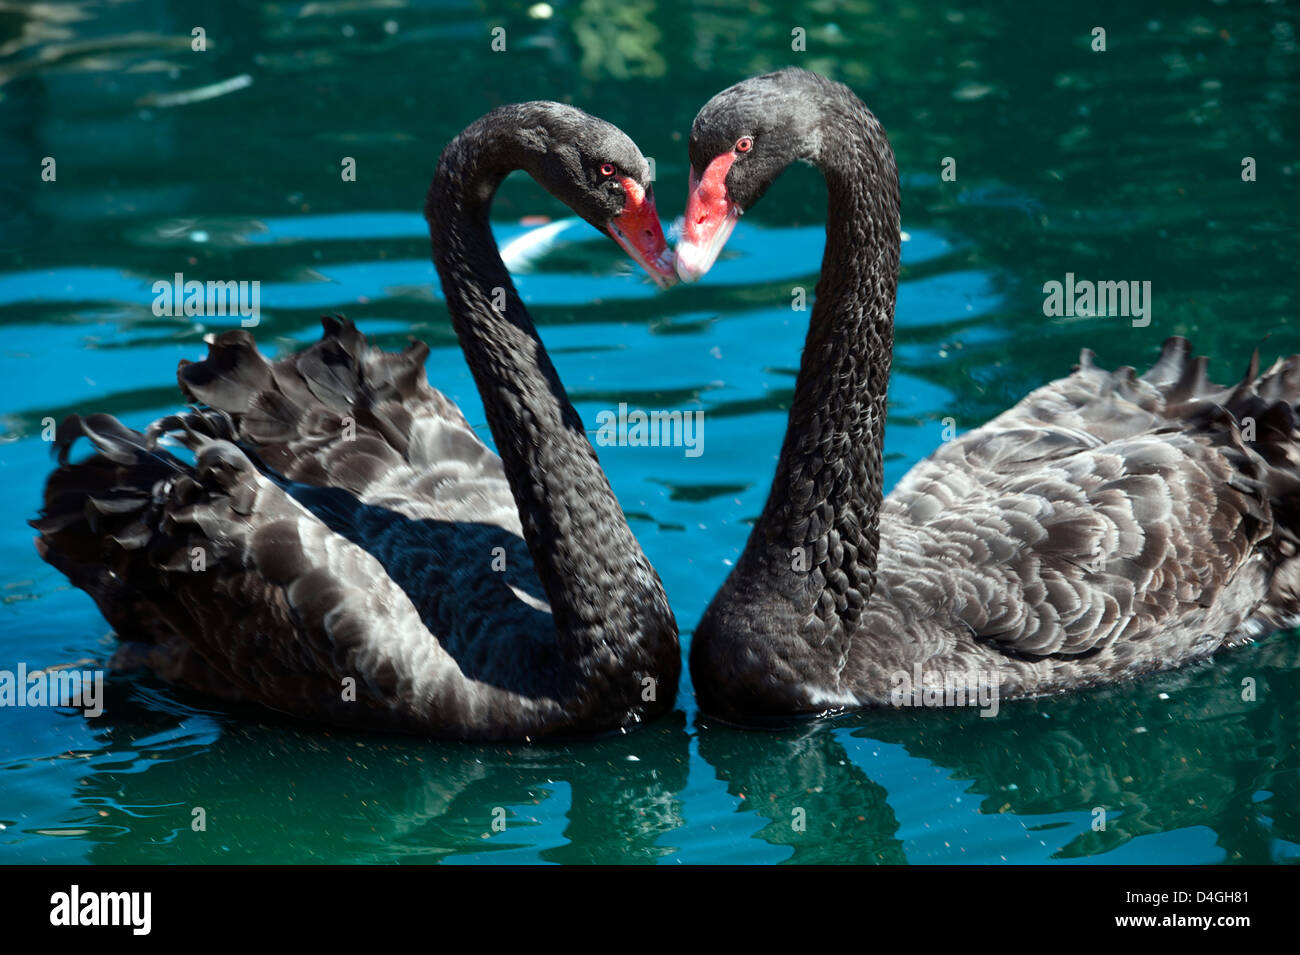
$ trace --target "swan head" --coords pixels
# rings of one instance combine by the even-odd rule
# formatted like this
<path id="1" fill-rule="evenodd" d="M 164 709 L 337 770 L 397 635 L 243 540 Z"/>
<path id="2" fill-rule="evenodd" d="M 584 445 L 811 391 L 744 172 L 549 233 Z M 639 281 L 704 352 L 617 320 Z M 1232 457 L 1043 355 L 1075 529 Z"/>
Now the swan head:
<path id="1" fill-rule="evenodd" d="M 601 232 L 606 233 L 663 288 L 677 280 L 671 250 L 664 235 L 655 205 L 650 165 L 633 141 L 615 126 L 572 107 L 554 103 L 524 104 L 525 113 L 514 120 L 522 125 L 517 134 L 531 156 L 524 165 L 543 186 Z"/>
<path id="2" fill-rule="evenodd" d="M 844 87 L 808 71 L 792 68 L 745 80 L 715 95 L 696 115 L 689 142 L 690 188 L 682 235 L 676 250 L 676 269 L 682 281 L 694 282 L 712 267 L 741 215 L 755 204 L 785 169 L 797 160 L 818 163 L 827 106 Z"/>

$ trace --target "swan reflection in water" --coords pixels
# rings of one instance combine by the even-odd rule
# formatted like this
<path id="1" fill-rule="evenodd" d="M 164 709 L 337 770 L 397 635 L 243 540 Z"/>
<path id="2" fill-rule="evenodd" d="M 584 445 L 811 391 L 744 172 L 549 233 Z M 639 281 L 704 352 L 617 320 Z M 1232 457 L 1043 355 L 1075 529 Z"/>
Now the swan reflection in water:
<path id="1" fill-rule="evenodd" d="M 887 774 L 872 767 L 884 748 L 898 746 L 909 756 L 940 768 L 966 799 L 932 822 L 952 850 L 944 861 L 999 859 L 985 850 L 991 842 L 1027 854 L 1010 862 L 1102 856 L 1140 837 L 1196 827 L 1211 829 L 1221 861 L 1262 863 L 1300 848 L 1300 816 L 1276 810 L 1300 797 L 1297 719 L 1300 715 L 1300 648 L 1283 634 L 1250 649 L 1149 679 L 1070 696 L 1005 703 L 996 718 L 981 718 L 976 709 L 880 710 L 766 732 L 733 729 L 699 717 L 700 752 L 733 796 L 745 795 L 739 809 L 770 821 L 754 837 L 794 850 L 788 862 L 894 862 L 904 858 L 900 817 L 918 815 L 913 807 L 926 799 L 915 787 L 925 770 L 904 759 L 909 794 L 906 805 L 896 802 L 881 782 L 901 780 L 896 759 Z M 1013 826 L 993 828 L 983 816 L 1013 815 Z M 793 829 L 794 809 L 805 809 L 806 831 Z M 1105 829 L 1093 827 L 1098 807 L 1105 811 Z M 921 818 L 914 828 L 929 828 L 930 818 Z"/>
<path id="2" fill-rule="evenodd" d="M 560 863 L 652 863 L 676 851 L 672 835 L 685 826 L 682 796 L 687 783 L 688 741 L 683 714 L 676 712 L 633 733 L 548 745 L 474 745 L 322 730 L 245 705 L 204 712 L 186 705 L 206 703 L 198 696 L 177 704 L 173 688 L 158 694 L 150 677 L 127 689 L 116 680 L 109 699 L 116 717 L 95 724 L 102 750 L 90 760 L 105 767 L 82 773 L 74 792 L 79 808 L 65 824 L 85 825 L 94 863 L 314 863 L 326 847 L 331 862 L 436 862 L 461 856 L 484 862 L 535 860 Z M 204 831 L 194 831 L 194 807 L 203 808 Z M 116 837 L 125 828 L 141 837 L 125 842 Z M 277 843 L 273 857 L 264 856 L 269 843 Z"/>
<path id="3" fill-rule="evenodd" d="M 743 830 L 755 851 L 789 862 L 866 863 L 1078 859 L 1144 861 L 1154 843 L 1124 855 L 1135 839 L 1178 831 L 1210 853 L 1204 861 L 1267 862 L 1300 846 L 1300 817 L 1276 808 L 1299 801 L 1300 648 L 1282 635 L 1217 661 L 1085 694 L 1005 703 L 996 718 L 980 718 L 977 710 L 883 710 L 764 731 L 734 729 L 702 716 L 694 721 L 698 760 L 681 710 L 625 736 L 543 746 L 470 746 L 317 730 L 289 720 L 266 722 L 265 711 L 200 711 L 147 676 L 109 681 L 108 719 L 92 723 L 100 747 L 79 770 L 73 805 L 61 824 L 87 828 L 93 862 L 312 862 L 324 839 L 334 857 L 356 862 L 539 859 L 552 862 L 633 863 L 674 862 L 683 847 Z M 264 858 L 267 820 L 276 820 L 278 846 L 274 860 Z M 191 830 L 196 805 L 206 809 L 207 832 Z M 1245 679 L 1254 679 L 1255 700 L 1242 699 Z M 1097 807 L 1105 809 L 1105 830 L 1092 828 Z M 148 840 L 118 840 L 123 827 Z M 501 809 L 506 830 L 491 826 Z"/>

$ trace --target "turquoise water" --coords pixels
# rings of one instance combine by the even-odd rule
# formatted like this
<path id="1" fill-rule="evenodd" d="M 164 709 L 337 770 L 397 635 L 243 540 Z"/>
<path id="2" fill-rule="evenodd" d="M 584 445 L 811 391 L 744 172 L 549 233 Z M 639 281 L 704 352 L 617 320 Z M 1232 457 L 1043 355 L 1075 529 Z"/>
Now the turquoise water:
<path id="1" fill-rule="evenodd" d="M 203 337 L 236 321 L 154 317 L 152 283 L 172 277 L 261 281 L 261 346 L 277 354 L 316 338 L 318 314 L 341 310 L 387 348 L 415 335 L 433 344 L 428 377 L 482 427 L 483 413 L 438 294 L 419 208 L 439 149 L 465 124 L 502 101 L 563 98 L 621 125 L 656 162 L 660 213 L 680 216 L 686 188 L 685 136 L 697 107 L 724 85 L 773 66 L 800 64 L 851 83 L 889 129 L 902 173 L 906 238 L 886 453 L 890 485 L 955 427 L 970 429 L 1072 365 L 1085 345 L 1107 366 L 1150 363 L 1166 335 L 1187 335 L 1222 381 L 1237 376 L 1258 344 L 1266 357 L 1300 350 L 1295 266 L 1300 250 L 1300 57 L 1295 3 L 1156 3 L 1029 11 L 1023 4 L 606 2 L 478 4 L 438 2 L 189 3 L 58 2 L 0 13 L 0 382 L 0 544 L 0 668 L 104 664 L 114 643 L 91 601 L 35 557 L 28 528 L 50 460 L 41 422 L 74 411 L 107 410 L 138 427 L 177 405 L 175 362 L 204 354 Z M 1043 862 L 1263 862 L 1300 860 L 1300 641 L 1285 633 L 1203 665 L 1086 695 L 1006 704 L 994 720 L 970 712 L 884 712 L 772 732 L 740 732 L 700 718 L 687 679 L 677 713 L 625 738 L 542 747 L 473 747 L 315 730 L 259 712 L 221 708 L 143 676 L 111 680 L 102 718 L 55 709 L 0 709 L 0 862 Z M 722 261 L 700 286 L 656 294 L 607 240 L 580 224 L 563 228 L 515 273 L 584 421 L 619 405 L 705 411 L 703 455 L 672 448 L 599 448 L 601 460 L 672 601 L 686 640 L 760 510 L 780 443 L 808 313 L 791 311 L 791 288 L 816 282 L 826 190 L 812 170 L 793 169 L 740 225 Z M 1152 321 L 1044 317 L 1042 285 L 1066 276 L 1152 282 Z M 526 179 L 511 179 L 494 208 L 502 245 L 568 212 Z M 790 51 L 793 28 L 806 30 L 807 53 Z M 341 181 L 342 157 L 356 159 L 356 182 Z M 490 51 L 495 26 L 506 28 L 507 51 Z M 191 50 L 193 27 L 205 28 L 208 50 Z M 1105 52 L 1089 48 L 1097 25 L 1107 29 Z M 56 160 L 56 181 L 40 180 L 44 157 Z M 1256 180 L 1242 181 L 1242 157 L 1255 159 Z M 196 806 L 206 810 L 206 832 L 190 828 Z M 944 157 L 955 160 L 956 180 L 941 179 Z"/>

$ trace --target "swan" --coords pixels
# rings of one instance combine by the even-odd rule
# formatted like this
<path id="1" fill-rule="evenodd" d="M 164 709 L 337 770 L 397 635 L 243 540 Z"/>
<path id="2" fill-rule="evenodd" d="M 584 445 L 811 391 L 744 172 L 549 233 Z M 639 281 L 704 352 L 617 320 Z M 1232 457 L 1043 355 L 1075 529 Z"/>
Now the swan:
<path id="1" fill-rule="evenodd" d="M 711 267 L 736 221 L 793 161 L 807 161 L 822 171 L 830 191 L 826 246 L 786 432 L 769 497 L 739 560 L 708 607 L 690 641 L 690 672 L 703 711 L 734 723 L 916 702 L 915 685 L 940 686 L 944 703 L 961 703 L 983 687 L 1006 699 L 1070 691 L 1171 668 L 1300 622 L 1300 431 L 1300 357 L 1292 356 L 1260 374 L 1257 354 L 1235 388 L 1214 386 L 1185 339 L 1170 338 L 1150 371 L 1104 371 L 1086 349 L 1072 375 L 1043 386 L 985 425 L 949 442 L 912 469 L 882 501 L 882 454 L 900 252 L 900 188 L 894 156 L 881 124 L 848 88 L 809 72 L 791 68 L 743 81 L 713 97 L 696 116 L 689 141 L 691 188 L 676 266 L 682 279 L 693 282 Z"/>
<path id="2" fill-rule="evenodd" d="M 177 380 L 196 409 L 157 420 L 141 435 L 107 415 L 69 416 L 56 431 L 58 466 L 47 481 L 36 543 L 39 554 L 93 598 L 122 641 L 110 665 L 117 670 L 146 667 L 173 684 L 232 701 L 246 701 L 319 723 L 459 740 L 511 740 L 617 732 L 672 709 L 681 666 L 677 627 L 658 576 L 635 539 L 497 248 L 488 221 L 493 194 L 508 172 L 522 169 L 597 229 L 608 233 L 661 284 L 676 279 L 653 201 L 648 163 L 629 138 L 610 124 L 558 103 L 536 102 L 500 107 L 467 127 L 443 151 L 425 202 L 434 258 L 456 332 L 479 390 L 500 457 L 485 446 L 455 405 L 425 382 L 426 344 L 414 343 L 399 355 L 375 349 L 350 322 L 326 317 L 322 340 L 305 350 L 270 363 L 243 329 L 220 333 L 203 361 L 181 363 Z M 192 466 L 159 446 L 168 435 L 194 452 Z M 70 447 L 84 435 L 98 453 L 72 463 Z"/>

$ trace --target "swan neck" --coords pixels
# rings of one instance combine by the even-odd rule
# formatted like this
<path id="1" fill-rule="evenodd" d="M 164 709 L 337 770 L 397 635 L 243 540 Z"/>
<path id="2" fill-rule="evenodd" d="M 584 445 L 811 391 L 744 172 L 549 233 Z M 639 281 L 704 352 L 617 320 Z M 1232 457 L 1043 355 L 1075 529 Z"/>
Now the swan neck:
<path id="1" fill-rule="evenodd" d="M 626 659 L 627 646 L 674 625 L 661 584 L 632 533 L 573 406 L 501 258 L 489 224 L 490 202 L 499 184 L 512 169 L 528 170 L 531 151 L 512 148 L 513 123 L 495 132 L 474 125 L 449 145 L 441 158 L 426 204 L 435 261 L 455 331 L 483 401 L 487 419 L 519 512 L 523 534 L 549 601 L 561 647 L 572 662 Z"/>
<path id="2" fill-rule="evenodd" d="M 807 574 L 808 610 L 826 618 L 838 617 L 850 631 L 874 590 L 883 479 L 883 445 L 900 251 L 899 190 L 896 163 L 882 127 L 856 99 L 852 115 L 836 125 L 833 156 L 816 159 L 828 183 L 829 201 L 825 250 L 784 442 L 768 504 L 762 516 L 769 561 L 781 560 L 788 572 Z"/>

